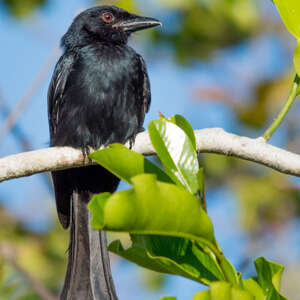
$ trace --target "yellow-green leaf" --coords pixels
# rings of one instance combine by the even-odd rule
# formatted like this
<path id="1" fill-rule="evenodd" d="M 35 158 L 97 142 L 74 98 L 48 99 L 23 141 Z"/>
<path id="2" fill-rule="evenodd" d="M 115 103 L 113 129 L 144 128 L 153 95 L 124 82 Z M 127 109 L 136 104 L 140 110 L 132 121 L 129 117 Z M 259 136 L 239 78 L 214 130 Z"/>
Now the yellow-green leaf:
<path id="1" fill-rule="evenodd" d="M 126 181 L 128 184 L 132 184 L 131 178 L 139 174 L 147 173 L 152 174 L 156 174 L 158 180 L 166 182 L 172 182 L 172 181 L 165 172 L 148 160 L 142 155 L 131 150 L 121 144 L 116 143 L 110 145 L 105 149 L 96 151 L 90 154 L 89 157 L 101 165 L 122 180 Z"/>
<path id="2" fill-rule="evenodd" d="M 200 188 L 198 180 L 199 165 L 195 148 L 195 142 L 191 140 L 185 131 L 173 123 L 162 118 L 161 120 L 153 121 L 149 124 L 148 129 L 151 141 L 164 167 L 166 172 L 175 183 L 182 186 L 190 192 L 196 194 Z M 184 126 L 186 125 L 180 124 Z"/>
<path id="3" fill-rule="evenodd" d="M 300 1 L 298 0 L 274 0 L 275 5 L 276 5 L 280 15 L 283 21 L 287 28 L 296 38 L 300 38 Z"/>
<path id="4" fill-rule="evenodd" d="M 141 234 L 171 235 L 170 236 L 203 238 L 211 242 L 214 238 L 213 227 L 210 219 L 202 208 L 200 207 L 198 198 L 187 191 L 183 188 L 172 184 L 161 182 L 156 180 L 156 176 L 151 174 L 142 174 L 132 178 L 133 185 L 133 189 L 122 191 L 115 193 L 108 198 L 101 196 L 102 194 L 94 196 L 90 202 L 89 207 L 93 214 L 103 214 L 103 222 L 96 223 L 96 217 L 93 224 L 95 229 L 103 229 L 117 231 L 124 231 L 132 233 Z M 95 202 L 102 202 L 96 206 Z"/>
<path id="5" fill-rule="evenodd" d="M 232 285 L 226 282 L 215 282 L 213 283 L 212 283 L 209 290 L 203 291 L 198 293 L 194 295 L 193 300 L 256 300 L 254 296 L 252 294 L 245 290 L 238 288 L 232 287 Z"/>
<path id="6" fill-rule="evenodd" d="M 297 45 L 294 52 L 294 64 L 297 75 L 300 76 L 300 39 L 297 40 Z"/>

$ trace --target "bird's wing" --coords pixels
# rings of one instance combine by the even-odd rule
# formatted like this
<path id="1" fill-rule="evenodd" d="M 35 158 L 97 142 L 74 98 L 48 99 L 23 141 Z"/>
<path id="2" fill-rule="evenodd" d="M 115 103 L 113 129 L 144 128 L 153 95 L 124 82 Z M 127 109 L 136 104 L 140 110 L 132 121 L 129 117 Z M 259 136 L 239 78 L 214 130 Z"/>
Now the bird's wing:
<path id="1" fill-rule="evenodd" d="M 49 88 L 48 93 L 48 115 L 50 131 L 50 136 L 51 140 L 54 137 L 56 130 L 59 118 L 59 114 L 61 109 L 63 105 L 62 101 L 65 88 L 68 77 L 72 69 L 75 59 L 74 53 L 65 53 L 60 59 L 57 64 L 55 68 Z"/>
<path id="2" fill-rule="evenodd" d="M 49 88 L 48 93 L 48 113 L 50 133 L 50 142 L 51 146 L 55 146 L 55 136 L 60 116 L 60 112 L 64 104 L 63 102 L 65 89 L 68 78 L 72 70 L 75 59 L 74 55 L 72 54 L 65 54 L 61 57 L 56 66 L 53 75 Z M 52 176 L 55 193 L 56 203 L 57 210 L 59 219 L 63 227 L 66 228 L 69 226 L 70 214 L 70 199 L 72 191 L 70 189 L 66 181 L 64 171 L 55 171 L 57 172 L 52 172 Z"/>
<path id="3" fill-rule="evenodd" d="M 143 74 L 142 94 L 142 106 L 140 120 L 140 127 L 142 127 L 142 123 L 143 125 L 145 115 L 148 111 L 150 106 L 151 100 L 150 82 L 149 79 L 147 71 L 145 62 L 141 55 L 138 55 L 140 61 L 142 74 Z"/>

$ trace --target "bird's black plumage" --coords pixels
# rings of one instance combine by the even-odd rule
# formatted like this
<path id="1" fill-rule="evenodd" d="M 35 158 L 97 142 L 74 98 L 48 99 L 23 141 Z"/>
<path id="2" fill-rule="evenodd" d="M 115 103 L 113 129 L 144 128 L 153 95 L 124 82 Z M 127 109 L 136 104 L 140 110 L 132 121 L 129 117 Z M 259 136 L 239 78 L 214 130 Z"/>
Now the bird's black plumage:
<path id="1" fill-rule="evenodd" d="M 51 146 L 70 146 L 82 149 L 85 153 L 89 147 L 95 148 L 115 142 L 124 143 L 129 140 L 133 141 L 137 133 L 142 130 L 143 121 L 150 104 L 150 86 L 144 59 L 126 44 L 130 34 L 134 31 L 155 26 L 160 24 L 157 20 L 133 15 L 119 8 L 110 6 L 100 6 L 86 10 L 75 18 L 69 29 L 62 39 L 62 45 L 64 53 L 56 65 L 49 89 L 48 96 L 48 110 Z M 108 192 L 114 192 L 119 182 L 116 177 L 100 166 L 91 166 L 81 168 L 52 172 L 58 215 L 61 223 L 65 229 L 71 224 L 71 256 L 81 251 L 82 245 L 74 246 L 80 235 L 89 235 L 88 221 L 86 228 L 82 229 L 76 222 L 76 210 L 79 214 L 85 209 L 82 203 L 86 204 L 93 193 Z M 74 290 L 77 294 L 75 299 L 115 299 L 113 294 L 99 297 L 91 296 L 97 288 L 89 287 L 89 283 L 80 284 L 80 288 L 72 288 L 70 279 L 65 285 L 63 293 L 66 300 L 76 296 L 68 295 L 67 290 Z M 80 258 L 78 255 L 77 262 L 75 257 L 69 259 L 68 274 L 71 274 L 79 263 Z M 84 285 L 91 292 L 84 292 L 79 298 L 78 289 L 85 290 Z M 92 249 L 88 249 L 81 254 L 91 256 Z M 89 217 L 87 210 L 84 216 L 79 216 L 85 220 Z M 104 274 L 104 280 L 111 280 Z M 81 280 L 74 277 L 72 281 Z"/>

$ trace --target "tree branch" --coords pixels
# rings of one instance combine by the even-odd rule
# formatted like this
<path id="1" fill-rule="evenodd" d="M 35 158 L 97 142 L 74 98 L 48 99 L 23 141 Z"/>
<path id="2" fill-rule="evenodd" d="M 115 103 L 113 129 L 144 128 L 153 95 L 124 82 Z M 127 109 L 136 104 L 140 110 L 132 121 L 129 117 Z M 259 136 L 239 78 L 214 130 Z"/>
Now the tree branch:
<path id="1" fill-rule="evenodd" d="M 267 144 L 263 137 L 254 139 L 243 137 L 228 133 L 219 128 L 195 130 L 197 145 L 197 151 L 200 153 L 214 153 L 241 158 L 242 159 L 252 161 L 267 166 L 280 172 L 300 177 L 300 155 L 292 153 L 274 146 Z M 58 170 L 95 164 L 83 156 L 80 150 L 69 147 L 53 147 L 34 151 L 26 152 L 1 158 L 0 161 L 0 182 L 15 178 L 28 176 L 47 171 Z M 155 152 L 152 146 L 147 132 L 141 132 L 136 138 L 133 150 L 144 155 L 153 155 Z"/>

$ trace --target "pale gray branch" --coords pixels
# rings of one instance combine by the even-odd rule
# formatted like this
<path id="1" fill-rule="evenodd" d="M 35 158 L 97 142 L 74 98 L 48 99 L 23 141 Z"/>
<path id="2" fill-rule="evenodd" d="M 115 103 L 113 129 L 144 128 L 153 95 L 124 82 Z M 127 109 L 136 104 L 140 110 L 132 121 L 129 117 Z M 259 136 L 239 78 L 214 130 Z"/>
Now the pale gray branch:
<path id="1" fill-rule="evenodd" d="M 197 143 L 197 151 L 200 153 L 216 153 L 240 158 L 262 164 L 283 173 L 300 177 L 300 155 L 292 153 L 274 146 L 267 144 L 263 138 L 254 139 L 243 137 L 228 133 L 219 128 L 213 128 L 209 129 L 197 130 L 195 132 Z M 0 182 L 15 178 L 27 176 L 47 171 L 66 169 L 72 167 L 78 167 L 91 164 L 93 163 L 84 158 L 80 150 L 75 149 L 68 147 L 54 147 L 4 157 L 0 159 Z M 133 150 L 144 155 L 153 155 L 155 152 L 152 146 L 147 132 L 141 132 L 137 137 Z"/>

